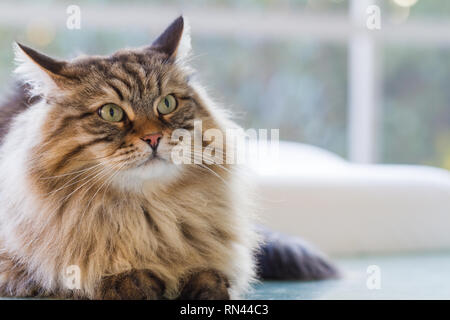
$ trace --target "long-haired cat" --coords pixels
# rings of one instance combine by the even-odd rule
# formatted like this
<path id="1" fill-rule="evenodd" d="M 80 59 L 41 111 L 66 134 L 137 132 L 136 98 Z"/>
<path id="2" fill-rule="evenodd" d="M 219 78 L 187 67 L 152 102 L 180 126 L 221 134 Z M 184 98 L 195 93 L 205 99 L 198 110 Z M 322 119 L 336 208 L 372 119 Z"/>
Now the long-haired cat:
<path id="1" fill-rule="evenodd" d="M 320 257 L 302 249 L 302 244 L 295 244 L 295 250 L 276 244 L 276 253 L 268 247 L 258 252 L 258 232 L 253 228 L 251 211 L 246 205 L 246 195 L 238 183 L 239 171 L 236 165 L 198 162 L 187 164 L 174 163 L 171 154 L 179 142 L 172 140 L 172 133 L 180 128 L 194 136 L 212 128 L 224 133 L 226 129 L 238 127 L 207 96 L 191 75 L 186 59 L 190 49 L 190 37 L 184 19 L 180 16 L 148 47 L 118 51 L 110 56 L 80 57 L 71 61 L 55 60 L 23 45 L 16 45 L 17 72 L 24 82 L 18 93 L 18 97 L 0 108 L 0 296 L 47 296 L 65 298 L 112 299 L 224 299 L 242 297 L 256 274 L 256 256 L 260 259 L 266 276 L 285 274 L 293 278 L 321 278 L 334 274 L 334 268 Z M 79 287 L 73 288 L 66 284 L 66 271 L 74 266 L 79 270 Z M 195 132 L 194 121 L 202 121 L 201 132 Z M 216 146 L 225 158 L 229 142 L 226 147 Z M 201 158 L 201 153 L 193 152 L 193 159 Z M 266 267 L 271 265 L 277 268 L 274 274 Z"/>

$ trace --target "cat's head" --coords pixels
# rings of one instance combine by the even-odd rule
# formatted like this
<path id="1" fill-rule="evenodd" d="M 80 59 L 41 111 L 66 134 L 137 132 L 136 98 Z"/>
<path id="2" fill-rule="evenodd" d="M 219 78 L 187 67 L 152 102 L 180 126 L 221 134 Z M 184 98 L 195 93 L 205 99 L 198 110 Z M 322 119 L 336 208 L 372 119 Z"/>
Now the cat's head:
<path id="1" fill-rule="evenodd" d="M 46 115 L 41 132 L 41 140 L 34 150 L 33 160 L 38 158 L 41 176 L 59 176 L 84 170 L 107 177 L 115 174 L 134 179 L 168 176 L 182 170 L 171 160 L 171 152 L 177 143 L 170 140 L 175 129 L 194 130 L 194 121 L 202 120 L 203 130 L 217 125 L 209 107 L 190 80 L 190 70 L 184 63 L 190 49 L 189 31 L 183 18 L 179 17 L 147 48 L 121 50 L 110 56 L 96 56 L 80 57 L 71 61 L 55 60 L 21 44 L 17 46 L 18 72 L 30 86 L 32 94 L 42 96 L 42 108 L 46 108 Z"/>

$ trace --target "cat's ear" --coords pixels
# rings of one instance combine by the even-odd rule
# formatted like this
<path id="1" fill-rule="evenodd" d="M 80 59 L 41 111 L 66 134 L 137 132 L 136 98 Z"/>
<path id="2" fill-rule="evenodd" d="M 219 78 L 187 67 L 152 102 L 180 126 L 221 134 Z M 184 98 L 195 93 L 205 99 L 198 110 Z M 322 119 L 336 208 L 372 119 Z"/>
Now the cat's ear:
<path id="1" fill-rule="evenodd" d="M 17 42 L 14 44 L 15 58 L 17 65 L 15 72 L 22 80 L 30 86 L 30 93 L 33 95 L 41 95 L 45 96 L 51 90 L 58 87 L 58 83 L 63 77 L 62 71 L 67 63 L 64 61 L 60 61 L 47 56 Z"/>
<path id="2" fill-rule="evenodd" d="M 150 48 L 153 50 L 158 51 L 166 55 L 170 58 L 176 60 L 183 60 L 189 55 L 191 50 L 191 46 L 190 27 L 186 19 L 182 16 L 180 16 L 171 23 L 167 28 L 152 44 Z"/>

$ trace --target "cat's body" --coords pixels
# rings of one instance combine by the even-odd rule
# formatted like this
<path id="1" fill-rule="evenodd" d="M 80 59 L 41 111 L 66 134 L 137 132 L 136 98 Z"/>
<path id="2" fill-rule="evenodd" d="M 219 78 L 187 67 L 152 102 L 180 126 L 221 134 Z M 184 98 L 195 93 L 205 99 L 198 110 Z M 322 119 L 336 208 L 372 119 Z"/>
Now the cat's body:
<path id="1" fill-rule="evenodd" d="M 105 182 L 100 179 L 90 193 L 74 193 L 68 202 L 62 200 L 82 184 L 75 184 L 57 197 L 46 197 L 47 190 L 38 185 L 34 185 L 35 190 L 28 189 L 33 169 L 29 160 L 30 148 L 40 143 L 40 129 L 46 115 L 41 112 L 42 104 L 31 107 L 16 118 L 12 124 L 12 133 L 6 137 L 3 145 L 0 149 L 0 176 L 4 177 L 0 182 L 1 221 L 0 228 L 2 252 L 0 264 L 0 272 L 4 281 L 1 294 L 20 296 L 38 293 L 62 296 L 71 295 L 72 291 L 65 288 L 63 278 L 66 268 L 74 264 L 81 268 L 83 294 L 90 298 L 95 297 L 95 288 L 105 275 L 116 274 L 132 269 L 147 269 L 164 282 L 166 290 L 165 296 L 172 299 L 179 294 L 179 281 L 195 270 L 215 269 L 227 276 L 235 293 L 241 293 L 253 275 L 252 251 L 256 243 L 247 219 L 236 207 L 239 195 L 234 194 L 239 188 L 230 189 L 225 185 L 217 182 L 217 177 L 200 170 L 187 173 L 182 178 L 170 183 L 149 183 L 140 191 L 122 190 L 116 185 L 93 195 Z M 26 167 L 29 171 L 20 170 Z"/>
<path id="2" fill-rule="evenodd" d="M 184 23 L 180 16 L 149 48 L 120 51 L 109 57 L 86 57 L 67 62 L 54 60 L 22 45 L 17 47 L 18 73 L 24 78 L 29 94 L 20 89 L 19 97 L 0 109 L 0 296 L 43 296 L 114 299 L 127 298 L 179 298 L 222 299 L 241 297 L 256 274 L 255 257 L 259 238 L 252 227 L 252 216 L 238 166 L 226 164 L 174 164 L 170 153 L 180 141 L 171 141 L 171 135 L 178 129 L 197 134 L 193 121 L 202 120 L 202 132 L 212 128 L 224 134 L 226 129 L 237 127 L 207 96 L 200 86 L 193 81 L 183 59 L 187 47 Z M 299 271 L 293 277 L 323 278 L 333 274 L 335 270 L 314 255 L 292 255 L 290 249 L 281 252 L 295 260 L 295 256 L 302 256 L 301 267 L 288 268 Z M 75 276 L 80 275 L 80 288 L 76 289 L 67 284 L 67 277 Z M 225 147 L 214 140 L 217 151 L 225 156 L 232 143 L 228 140 Z M 199 155 L 194 149 L 193 159 Z"/>
<path id="3" fill-rule="evenodd" d="M 41 294 L 64 297 L 75 296 L 90 298 L 110 297 L 111 293 L 98 292 L 104 278 L 133 270 L 147 270 L 164 288 L 157 298 L 176 298 L 188 278 L 199 271 L 210 270 L 225 278 L 231 298 L 245 291 L 254 274 L 253 252 L 256 246 L 256 236 L 250 227 L 249 215 L 243 209 L 238 185 L 234 181 L 236 167 L 227 165 L 211 168 L 201 165 L 169 165 L 170 131 L 180 126 L 192 131 L 192 120 L 202 120 L 204 129 L 212 127 L 223 131 L 234 124 L 219 114 L 216 108 L 195 84 L 186 80 L 188 73 L 164 52 L 153 49 L 165 41 L 180 41 L 183 22 L 180 17 L 168 30 L 178 39 L 161 39 L 153 48 L 119 52 L 111 57 L 82 58 L 72 62 L 63 76 L 46 64 L 31 49 L 20 47 L 33 60 L 50 75 L 52 83 L 31 83 L 43 98 L 27 107 L 19 101 L 12 117 L 9 107 L 2 109 L 4 135 L 0 149 L 0 277 L 0 294 L 18 296 Z M 128 122 L 123 124 L 107 123 L 86 105 L 95 104 L 97 99 L 115 102 L 126 110 Z M 153 116 L 153 102 L 161 93 L 176 94 L 179 100 L 178 110 L 169 118 Z M 162 132 L 163 140 L 157 150 L 164 160 L 156 159 L 148 165 L 140 163 L 150 148 L 138 138 L 154 131 Z M 70 290 L 64 283 L 67 268 L 74 265 L 81 270 L 81 290 Z M 101 161 L 113 152 L 116 158 L 123 161 L 109 166 Z M 59 86 L 50 89 L 41 86 Z"/>
<path id="4" fill-rule="evenodd" d="M 0 197 L 2 205 L 0 232 L 2 236 L 2 248 L 8 248 L 2 256 L 0 273 L 7 276 L 6 294 L 9 290 L 14 295 L 27 295 L 29 289 L 37 286 L 49 294 L 57 292 L 64 295 L 63 272 L 69 265 L 77 265 L 81 268 L 83 291 L 91 298 L 102 276 L 119 273 L 131 269 L 149 269 L 165 283 L 167 297 L 175 297 L 178 292 L 178 281 L 191 272 L 200 269 L 215 269 L 225 274 L 236 289 L 240 289 L 239 284 L 246 284 L 253 273 L 251 254 L 253 235 L 248 232 L 248 221 L 233 207 L 235 195 L 224 186 L 217 187 L 217 177 L 199 172 L 193 172 L 172 183 L 145 186 L 142 193 L 111 187 L 105 192 L 94 193 L 104 181 L 87 194 L 78 194 L 65 204 L 63 211 L 59 210 L 60 202 L 56 199 L 45 199 L 45 190 L 26 192 L 29 178 L 27 172 L 15 169 L 26 166 L 32 139 L 39 144 L 40 121 L 44 121 L 38 105 L 32 107 L 16 119 L 12 125 L 28 129 L 21 130 L 21 137 L 8 136 L 1 149 L 0 176 L 5 177 L 0 183 Z M 88 202 L 96 203 L 91 207 L 85 208 Z M 23 144 L 17 145 L 17 139 L 23 139 Z M 71 187 L 66 192 L 74 192 Z M 61 198 L 68 194 L 62 193 Z"/>

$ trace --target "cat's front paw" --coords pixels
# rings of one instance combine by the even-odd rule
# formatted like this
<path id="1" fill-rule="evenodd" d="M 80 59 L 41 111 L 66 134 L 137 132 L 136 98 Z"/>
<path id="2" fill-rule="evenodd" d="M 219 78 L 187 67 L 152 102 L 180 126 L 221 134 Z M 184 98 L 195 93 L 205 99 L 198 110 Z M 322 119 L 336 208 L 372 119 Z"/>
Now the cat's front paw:
<path id="1" fill-rule="evenodd" d="M 229 288 L 229 283 L 227 278 L 219 272 L 215 270 L 202 270 L 189 276 L 184 285 L 179 297 L 180 300 L 229 300 L 230 298 L 228 290 Z"/>
<path id="2" fill-rule="evenodd" d="M 129 271 L 114 275 L 107 276 L 102 279 L 100 284 L 96 291 L 94 298 L 96 299 L 113 300 L 150 300 L 161 299 L 163 296 L 165 288 L 164 282 L 157 277 L 150 271 L 145 269 L 139 270 L 134 269 Z"/>

